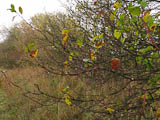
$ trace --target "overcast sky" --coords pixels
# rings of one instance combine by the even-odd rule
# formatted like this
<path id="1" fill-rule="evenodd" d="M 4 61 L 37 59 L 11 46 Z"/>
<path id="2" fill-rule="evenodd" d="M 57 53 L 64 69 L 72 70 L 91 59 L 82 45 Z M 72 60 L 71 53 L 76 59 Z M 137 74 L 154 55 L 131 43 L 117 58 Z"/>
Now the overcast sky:
<path id="1" fill-rule="evenodd" d="M 6 9 L 9 9 L 11 4 L 13 4 L 15 5 L 15 9 L 18 10 L 18 8 L 20 5 L 23 9 L 23 17 L 27 20 L 32 16 L 38 13 L 53 12 L 63 11 L 65 10 L 63 6 L 60 1 L 60 0 L 2 0 L 0 6 L 0 30 L 3 29 L 4 26 L 8 28 L 9 27 L 15 23 L 21 20 L 20 17 L 16 17 L 14 21 L 12 21 L 13 16 L 15 16 L 15 14 L 10 12 L 10 11 Z M 0 41 L 4 40 L 3 39 L 2 34 L 0 34 Z M 64 4 L 66 0 L 61 0 Z"/>
<path id="2" fill-rule="evenodd" d="M 59 0 L 2 0 L 0 6 L 0 28 L 1 30 L 2 26 L 7 26 L 7 27 L 11 26 L 11 24 L 15 23 L 12 21 L 12 17 L 16 14 L 10 12 L 10 11 L 6 10 L 11 7 L 9 6 L 12 4 L 14 4 L 16 9 L 20 6 L 23 8 L 23 16 L 26 20 L 27 19 L 31 16 L 32 16 L 37 13 L 52 12 L 65 10 L 64 9 L 62 6 L 62 5 Z M 16 22 L 20 19 L 16 18 L 15 21 Z M 66 1 L 64 0 L 60 0 L 64 2 Z"/>

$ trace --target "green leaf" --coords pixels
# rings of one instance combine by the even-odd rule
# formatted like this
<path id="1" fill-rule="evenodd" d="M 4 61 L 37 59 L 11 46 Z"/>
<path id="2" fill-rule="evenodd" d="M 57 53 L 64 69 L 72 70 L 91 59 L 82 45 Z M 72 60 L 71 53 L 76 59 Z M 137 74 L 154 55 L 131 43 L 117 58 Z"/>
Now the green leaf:
<path id="1" fill-rule="evenodd" d="M 114 37 L 118 39 L 120 38 L 121 34 L 121 32 L 119 30 L 115 29 L 114 32 Z"/>
<path id="2" fill-rule="evenodd" d="M 150 26 L 152 26 L 154 22 L 154 18 L 150 17 L 147 19 L 147 24 Z"/>
<path id="3" fill-rule="evenodd" d="M 134 50 L 134 47 L 132 46 L 128 49 L 132 51 Z"/>
<path id="4" fill-rule="evenodd" d="M 11 10 L 10 8 L 11 12 L 16 12 L 14 4 L 11 4 Z"/>
<path id="5" fill-rule="evenodd" d="M 146 49 L 146 51 L 150 51 L 154 49 L 153 46 L 148 46 Z"/>
<path id="6" fill-rule="evenodd" d="M 22 7 L 19 7 L 19 11 L 22 15 L 23 14 L 23 10 Z"/>
<path id="7" fill-rule="evenodd" d="M 140 7 L 136 6 L 134 7 L 129 7 L 128 9 L 131 14 L 134 15 L 140 16 L 141 11 Z"/>
<path id="8" fill-rule="evenodd" d="M 29 51 L 30 50 L 35 46 L 35 43 L 31 43 L 30 45 L 29 43 L 27 47 Z"/>
<path id="9" fill-rule="evenodd" d="M 132 2 L 129 2 L 129 7 L 133 7 Z"/>
<path id="10" fill-rule="evenodd" d="M 152 64 L 153 64 L 151 61 L 146 58 L 145 60 L 144 58 L 144 63 L 148 69 L 151 69 L 152 68 Z"/>
<path id="11" fill-rule="evenodd" d="M 117 27 L 118 27 L 122 25 L 122 21 L 121 20 L 117 20 L 117 25 L 116 23 Z"/>
<path id="12" fill-rule="evenodd" d="M 140 53 L 144 54 L 146 53 L 145 49 L 140 49 L 139 52 L 142 52 Z"/>
<path id="13" fill-rule="evenodd" d="M 158 58 L 159 57 L 159 53 L 158 52 L 154 52 L 152 56 L 154 58 Z"/>
<path id="14" fill-rule="evenodd" d="M 151 77 L 149 81 L 152 85 L 153 88 L 157 87 L 157 83 L 159 79 L 160 81 L 160 74 L 159 73 L 157 74 L 153 77 Z"/>
<path id="15" fill-rule="evenodd" d="M 139 51 L 143 54 L 144 54 L 149 51 L 153 50 L 153 46 L 149 46 L 146 48 L 140 49 Z"/>
<path id="16" fill-rule="evenodd" d="M 123 20 L 126 15 L 126 13 L 124 13 L 120 15 L 120 20 Z"/>
<path id="17" fill-rule="evenodd" d="M 99 39 L 99 36 L 95 36 L 92 40 L 95 41 L 98 37 Z"/>
<path id="18" fill-rule="evenodd" d="M 138 2 L 138 4 L 140 4 L 142 0 L 137 0 Z"/>
<path id="19" fill-rule="evenodd" d="M 114 47 L 110 46 L 108 47 L 111 49 Z"/>
<path id="20" fill-rule="evenodd" d="M 81 48 L 83 44 L 83 41 L 81 40 L 77 40 L 76 42 L 79 47 Z"/>
<path id="21" fill-rule="evenodd" d="M 102 37 L 103 39 L 104 33 L 101 33 L 99 36 L 100 40 Z"/>
<path id="22" fill-rule="evenodd" d="M 24 52 L 27 53 L 29 52 L 29 49 L 27 48 L 26 47 Z"/>
<path id="23" fill-rule="evenodd" d="M 70 55 L 73 56 L 75 55 L 74 52 L 70 52 Z"/>
<path id="24" fill-rule="evenodd" d="M 123 45 L 124 43 L 126 38 L 123 38 L 120 40 Z"/>
<path id="25" fill-rule="evenodd" d="M 142 57 L 140 56 L 135 58 L 137 59 L 136 60 L 138 64 L 141 64 L 142 60 Z"/>
<path id="26" fill-rule="evenodd" d="M 160 73 L 156 75 L 155 78 L 157 80 L 159 80 L 160 78 Z"/>
<path id="27" fill-rule="evenodd" d="M 113 21 L 115 16 L 112 12 L 110 15 L 110 20 Z"/>
<path id="28" fill-rule="evenodd" d="M 75 51 L 74 54 L 75 56 L 79 56 L 79 52 Z"/>
<path id="29" fill-rule="evenodd" d="M 140 4 L 142 8 L 144 8 L 148 5 L 147 4 L 146 0 L 142 0 Z"/>
<path id="30" fill-rule="evenodd" d="M 133 23 L 139 20 L 136 16 L 134 16 L 131 18 L 131 22 L 133 22 Z"/>
<path id="31" fill-rule="evenodd" d="M 110 15 L 110 20 L 113 21 L 115 17 L 117 10 L 113 10 L 111 14 Z"/>

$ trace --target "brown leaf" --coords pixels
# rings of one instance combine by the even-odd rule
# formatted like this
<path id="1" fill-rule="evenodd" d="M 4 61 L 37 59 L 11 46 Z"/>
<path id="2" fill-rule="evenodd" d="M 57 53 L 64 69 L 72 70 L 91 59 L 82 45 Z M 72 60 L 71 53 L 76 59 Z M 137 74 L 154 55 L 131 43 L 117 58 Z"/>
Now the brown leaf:
<path id="1" fill-rule="evenodd" d="M 116 58 L 112 58 L 110 65 L 111 65 L 112 70 L 116 70 L 120 68 L 120 59 Z"/>
<path id="2" fill-rule="evenodd" d="M 94 3 L 95 7 L 98 3 L 98 1 L 95 1 Z"/>
<path id="3" fill-rule="evenodd" d="M 100 18 L 102 16 L 102 12 L 101 10 L 98 14 L 98 18 Z"/>

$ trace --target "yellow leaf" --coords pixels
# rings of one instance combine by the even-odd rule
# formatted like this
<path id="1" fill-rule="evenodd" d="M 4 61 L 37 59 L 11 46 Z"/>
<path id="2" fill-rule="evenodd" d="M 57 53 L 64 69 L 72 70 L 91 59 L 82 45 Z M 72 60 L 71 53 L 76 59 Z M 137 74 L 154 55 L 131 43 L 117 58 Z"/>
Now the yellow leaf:
<path id="1" fill-rule="evenodd" d="M 72 56 L 70 55 L 69 57 L 69 61 L 72 61 Z"/>
<path id="2" fill-rule="evenodd" d="M 30 57 L 32 58 L 36 57 L 38 53 L 38 49 L 36 50 L 30 51 Z"/>
<path id="3" fill-rule="evenodd" d="M 65 94 L 64 97 L 66 99 L 70 99 L 69 95 L 67 94 Z"/>
<path id="4" fill-rule="evenodd" d="M 149 10 L 145 12 L 143 18 L 144 21 L 147 22 L 147 20 L 150 16 L 151 18 L 150 13 L 152 11 Z"/>
<path id="5" fill-rule="evenodd" d="M 95 41 L 98 37 L 99 39 L 99 36 L 95 36 L 92 40 Z"/>
<path id="6" fill-rule="evenodd" d="M 112 12 L 110 15 L 110 20 L 113 21 L 115 16 Z"/>
<path id="7" fill-rule="evenodd" d="M 67 29 L 63 29 L 62 32 L 63 36 L 65 34 L 68 34 L 70 30 Z"/>
<path id="8" fill-rule="evenodd" d="M 160 15 L 159 13 L 156 13 L 155 17 L 158 18 Z"/>
<path id="9" fill-rule="evenodd" d="M 160 84 L 160 79 L 156 82 L 159 84 Z M 160 91 L 160 90 L 159 89 L 159 91 Z"/>
<path id="10" fill-rule="evenodd" d="M 70 98 L 68 94 L 65 94 L 64 96 L 66 104 L 71 105 L 71 103 Z"/>
<path id="11" fill-rule="evenodd" d="M 92 49 L 90 52 L 90 56 L 91 60 L 95 60 L 96 58 L 94 55 L 94 51 Z"/>
<path id="12" fill-rule="evenodd" d="M 114 32 L 114 37 L 118 39 L 121 37 L 121 32 L 119 30 L 115 29 Z"/>
<path id="13" fill-rule="evenodd" d="M 122 4 L 117 1 L 118 2 L 115 2 L 113 6 L 115 7 L 113 8 L 119 9 L 119 11 Z"/>
<path id="14" fill-rule="evenodd" d="M 110 20 L 113 21 L 115 17 L 117 10 L 113 10 L 110 15 Z"/>
<path id="15" fill-rule="evenodd" d="M 66 67 L 68 63 L 68 61 L 65 61 L 64 63 L 64 67 Z"/>
<path id="16" fill-rule="evenodd" d="M 66 97 L 65 101 L 67 105 L 71 105 L 71 101 L 67 98 Z"/>
<path id="17" fill-rule="evenodd" d="M 153 31 L 154 31 L 157 25 L 158 24 L 153 23 L 150 27 L 150 30 Z"/>
<path id="18" fill-rule="evenodd" d="M 144 99 L 145 95 L 143 95 L 142 94 L 141 99 Z"/>
<path id="19" fill-rule="evenodd" d="M 65 33 L 62 41 L 62 45 L 65 45 L 68 37 L 67 33 L 66 35 Z"/>
<path id="20" fill-rule="evenodd" d="M 141 96 L 141 99 L 149 99 L 149 96 L 146 94 L 145 94 Z"/>
<path id="21" fill-rule="evenodd" d="M 125 109 L 124 112 L 127 112 L 127 109 Z"/>
<path id="22" fill-rule="evenodd" d="M 64 92 L 68 89 L 66 88 L 64 88 L 60 91 Z"/>
<path id="23" fill-rule="evenodd" d="M 74 53 L 72 52 L 69 54 L 72 56 L 74 56 Z"/>
<path id="24" fill-rule="evenodd" d="M 115 113 L 115 110 L 111 108 L 108 108 L 106 109 L 111 115 L 114 111 Z"/>
<path id="25" fill-rule="evenodd" d="M 69 86 L 66 87 L 61 90 L 62 92 L 66 92 L 69 88 Z"/>
<path id="26" fill-rule="evenodd" d="M 148 32 L 147 35 L 148 39 L 150 36 L 150 34 Z"/>
<path id="27" fill-rule="evenodd" d="M 34 56 L 35 58 L 38 54 L 38 48 L 35 52 Z"/>
<path id="28" fill-rule="evenodd" d="M 157 115 L 160 119 L 160 108 L 158 108 L 156 112 Z"/>
<path id="29" fill-rule="evenodd" d="M 96 47 L 97 49 L 103 47 L 101 46 L 105 45 L 105 43 L 100 41 L 99 40 L 96 44 Z"/>
<path id="30" fill-rule="evenodd" d="M 114 7 L 117 8 L 118 8 L 119 2 L 118 1 L 114 3 Z"/>
<path id="31" fill-rule="evenodd" d="M 95 60 L 97 58 L 95 56 L 91 56 L 91 60 Z"/>
<path id="32" fill-rule="evenodd" d="M 69 30 L 68 29 L 64 29 L 63 31 L 62 29 L 63 40 L 62 41 L 62 45 L 65 45 L 68 37 Z"/>

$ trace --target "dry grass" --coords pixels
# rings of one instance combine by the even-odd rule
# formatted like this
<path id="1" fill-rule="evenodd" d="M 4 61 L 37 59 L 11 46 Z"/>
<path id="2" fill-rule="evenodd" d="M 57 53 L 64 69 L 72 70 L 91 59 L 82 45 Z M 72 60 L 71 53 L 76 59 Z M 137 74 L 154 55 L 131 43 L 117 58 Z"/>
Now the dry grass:
<path id="1" fill-rule="evenodd" d="M 50 95 L 57 96 L 62 98 L 63 96 L 61 90 L 66 87 L 69 86 L 69 93 L 73 96 L 78 98 L 77 92 L 82 99 L 83 95 L 87 96 L 91 99 L 92 99 L 92 95 L 96 95 L 105 96 L 110 93 L 114 91 L 111 90 L 117 89 L 116 86 L 120 86 L 125 85 L 125 83 L 121 81 L 121 83 L 116 83 L 111 80 L 109 81 L 105 84 L 93 88 L 93 86 L 84 80 L 82 80 L 79 78 L 75 77 L 71 77 L 55 76 L 49 73 L 45 72 L 42 68 L 36 67 L 28 67 L 24 68 L 19 68 L 8 70 L 7 69 L 6 75 L 8 80 L 14 83 L 15 83 L 23 89 L 20 89 L 14 86 L 7 83 L 6 79 L 4 79 L 2 75 L 3 80 L 2 84 L 2 94 L 1 91 L 0 90 L 0 95 L 4 94 L 3 95 L 4 102 L 2 110 L 0 107 L 0 113 L 4 113 L 0 115 L 0 119 L 7 120 L 70 120 L 70 118 L 74 118 L 74 116 L 80 112 L 80 110 L 74 106 L 68 106 L 67 104 L 63 103 L 54 103 L 52 99 L 47 97 L 43 95 L 37 95 L 27 94 L 31 97 L 35 98 L 38 102 L 46 104 L 49 104 L 49 106 L 42 106 L 38 103 L 35 101 L 33 101 L 24 96 L 24 94 L 27 91 L 37 92 L 37 87 L 36 89 L 35 84 L 38 84 L 40 89 L 46 93 Z M 109 106 L 106 106 L 108 102 L 113 101 L 115 102 L 121 100 L 119 99 L 124 99 L 125 95 L 129 94 L 129 90 L 125 90 L 125 91 L 117 96 L 110 97 L 106 97 L 103 102 L 101 108 L 96 108 L 98 109 L 102 109 Z M 86 114 L 80 115 L 75 119 L 78 120 L 90 120 L 91 116 L 95 116 L 87 113 Z M 98 97 L 93 96 L 93 99 L 98 99 Z M 83 107 L 86 104 L 82 104 Z M 86 97 L 83 99 L 87 99 L 87 97 Z M 0 96 L 0 100 L 1 100 L 1 96 Z"/>
<path id="2" fill-rule="evenodd" d="M 2 85 L 3 90 L 7 96 L 6 99 L 8 101 L 5 106 L 3 112 L 7 113 L 6 114 L 6 116 L 0 116 L 2 119 L 13 120 L 23 120 L 29 119 L 38 120 L 41 118 L 46 118 L 46 114 L 48 116 L 48 120 L 52 120 L 53 119 L 53 115 L 55 116 L 53 112 L 55 111 L 54 108 L 44 107 L 39 107 L 41 106 L 31 100 L 23 96 L 26 91 L 35 91 L 35 84 L 38 84 L 42 90 L 48 93 L 50 93 L 55 90 L 54 89 L 51 84 L 51 83 L 55 78 L 47 73 L 42 69 L 37 67 L 28 67 L 26 68 L 20 68 L 8 70 L 7 70 L 6 74 L 7 78 L 6 80 L 2 75 L 3 80 Z M 21 87 L 23 89 L 20 89 L 8 83 L 7 81 L 10 81 Z M 37 99 L 38 99 L 42 98 L 38 96 Z M 36 112 L 33 110 L 34 108 L 36 111 Z"/>
<path id="3" fill-rule="evenodd" d="M 82 87 L 83 86 L 84 88 L 88 86 L 85 85 L 76 78 L 58 76 L 54 76 L 49 73 L 46 72 L 42 69 L 38 67 L 27 67 L 25 68 L 18 68 L 9 70 L 8 69 L 6 73 L 7 79 L 3 78 L 2 86 L 3 90 L 7 96 L 5 99 L 7 99 L 7 103 L 5 105 L 4 110 L 3 112 L 7 115 L 0 116 L 0 118 L 10 120 L 33 120 L 41 120 L 39 119 L 48 120 L 69 120 L 70 118 L 73 114 L 79 112 L 73 107 L 68 107 L 68 105 L 64 104 L 56 104 L 58 103 L 48 106 L 42 106 L 37 103 L 34 101 L 23 96 L 26 91 L 38 92 L 37 91 L 37 87 L 36 89 L 35 84 L 38 84 L 40 89 L 46 93 L 50 94 L 51 95 L 63 97 L 63 95 L 61 92 L 62 89 L 68 86 L 73 90 L 75 91 L 79 91 Z M 29 96 L 34 98 L 39 102 L 46 104 L 54 102 L 51 99 L 41 95 L 38 96 L 36 95 L 29 94 Z M 12 85 L 7 82 L 8 80 L 14 83 L 22 88 L 23 89 L 20 89 Z M 74 92 L 70 91 L 71 95 Z"/>

